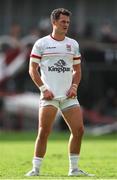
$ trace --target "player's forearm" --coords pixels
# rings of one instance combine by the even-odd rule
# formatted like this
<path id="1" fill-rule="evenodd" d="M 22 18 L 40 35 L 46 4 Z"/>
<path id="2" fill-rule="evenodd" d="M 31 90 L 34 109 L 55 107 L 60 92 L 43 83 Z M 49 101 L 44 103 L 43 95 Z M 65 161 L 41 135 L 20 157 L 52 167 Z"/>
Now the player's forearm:
<path id="1" fill-rule="evenodd" d="M 81 79 L 81 71 L 76 71 L 73 73 L 73 77 L 72 84 L 76 84 L 77 86 L 78 87 L 80 83 Z"/>
<path id="2" fill-rule="evenodd" d="M 38 88 L 43 85 L 43 83 L 40 77 L 40 75 L 37 69 L 30 69 L 29 72 L 31 78 L 35 84 Z"/>

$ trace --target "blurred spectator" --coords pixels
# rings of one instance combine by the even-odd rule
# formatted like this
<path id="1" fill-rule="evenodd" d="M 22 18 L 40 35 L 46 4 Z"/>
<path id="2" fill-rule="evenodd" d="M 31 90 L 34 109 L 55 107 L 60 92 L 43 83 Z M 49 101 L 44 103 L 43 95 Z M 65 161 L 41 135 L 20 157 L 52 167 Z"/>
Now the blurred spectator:
<path id="1" fill-rule="evenodd" d="M 16 23 L 13 23 L 13 25 L 12 23 L 8 32 L 8 34 L 3 35 L 0 37 L 0 41 L 1 49 L 5 49 L 5 50 L 7 49 L 3 47 L 12 48 L 21 48 L 20 40 L 22 32 L 22 30 L 20 24 Z"/>
<path id="2" fill-rule="evenodd" d="M 51 32 L 51 28 L 50 19 L 47 17 L 43 17 L 45 18 L 41 18 L 40 22 L 39 20 L 38 26 L 40 30 L 40 31 L 41 35 L 40 33 L 41 37 L 42 37 L 50 33 Z"/>
<path id="3" fill-rule="evenodd" d="M 20 39 L 21 35 L 21 27 L 19 23 L 13 23 L 10 28 L 9 35 L 10 33 L 10 36 L 16 39 Z"/>
<path id="4" fill-rule="evenodd" d="M 21 28 L 20 24 L 16 23 L 13 23 L 10 28 L 9 33 L 8 35 L 4 35 L 1 37 L 0 38 L 1 46 L 1 50 L 0 57 L 2 61 L 0 62 L 2 68 L 0 68 L 0 72 L 1 76 L 0 81 L 0 90 L 2 91 L 13 92 L 18 91 L 22 91 L 24 84 L 23 85 L 24 76 L 23 71 L 24 73 L 26 66 L 27 68 L 27 64 L 26 62 L 29 51 L 27 47 L 22 46 L 21 41 L 21 37 L 22 31 L 21 33 Z"/>
<path id="5" fill-rule="evenodd" d="M 24 46 L 27 47 L 31 47 L 31 49 L 33 45 L 38 38 L 39 40 L 40 34 L 40 32 L 38 28 L 34 26 L 35 27 L 31 27 L 29 30 L 29 34 L 25 36 L 21 39 L 21 43 L 23 46 L 24 48 Z"/>

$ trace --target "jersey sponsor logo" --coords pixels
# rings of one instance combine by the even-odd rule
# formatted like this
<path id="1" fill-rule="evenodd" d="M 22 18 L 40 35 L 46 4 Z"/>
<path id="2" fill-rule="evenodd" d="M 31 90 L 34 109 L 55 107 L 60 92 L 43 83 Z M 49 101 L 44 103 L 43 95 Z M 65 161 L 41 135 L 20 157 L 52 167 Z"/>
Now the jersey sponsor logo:
<path id="1" fill-rule="evenodd" d="M 58 62 L 57 60 L 57 64 L 56 62 L 53 66 L 49 66 L 48 69 L 48 71 L 62 73 L 60 72 L 64 73 L 66 71 L 70 71 L 70 68 L 69 67 L 65 67 L 67 66 L 66 62 L 62 59 L 61 58 Z"/>
<path id="2" fill-rule="evenodd" d="M 55 49 L 56 47 L 55 46 L 51 47 L 52 46 L 49 46 L 45 48 L 48 49 Z"/>

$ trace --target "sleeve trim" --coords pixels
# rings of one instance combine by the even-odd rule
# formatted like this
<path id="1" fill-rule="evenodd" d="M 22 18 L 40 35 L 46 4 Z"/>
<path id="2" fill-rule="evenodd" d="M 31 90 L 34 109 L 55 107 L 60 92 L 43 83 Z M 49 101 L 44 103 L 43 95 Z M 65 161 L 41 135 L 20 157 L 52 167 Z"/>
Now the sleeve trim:
<path id="1" fill-rule="evenodd" d="M 41 61 L 39 59 L 33 58 L 31 56 L 30 61 L 31 62 L 39 63 Z"/>
<path id="2" fill-rule="evenodd" d="M 81 62 L 80 58 L 79 60 L 75 60 L 73 63 L 73 65 L 80 64 Z"/>
<path id="3" fill-rule="evenodd" d="M 81 59 L 81 56 L 76 56 L 78 57 L 74 57 L 73 60 L 77 60 Z"/>
<path id="4" fill-rule="evenodd" d="M 41 56 L 36 56 L 38 55 L 31 54 L 30 57 L 32 58 L 41 59 Z"/>

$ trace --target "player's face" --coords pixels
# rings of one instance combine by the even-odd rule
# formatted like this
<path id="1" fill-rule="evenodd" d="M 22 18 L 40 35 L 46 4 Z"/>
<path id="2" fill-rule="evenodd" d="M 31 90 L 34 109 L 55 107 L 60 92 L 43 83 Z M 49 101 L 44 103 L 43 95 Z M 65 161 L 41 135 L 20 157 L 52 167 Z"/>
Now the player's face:
<path id="1" fill-rule="evenodd" d="M 70 18 L 68 16 L 60 14 L 60 18 L 54 22 L 54 26 L 52 27 L 54 27 L 56 32 L 60 34 L 66 34 L 67 33 L 70 22 Z"/>

